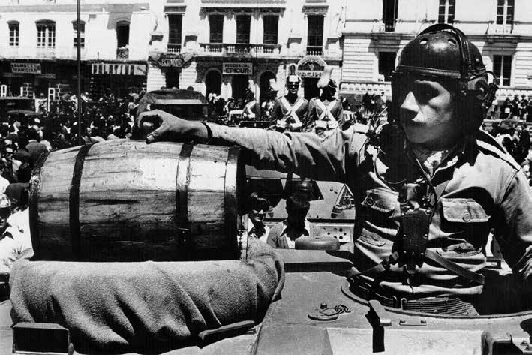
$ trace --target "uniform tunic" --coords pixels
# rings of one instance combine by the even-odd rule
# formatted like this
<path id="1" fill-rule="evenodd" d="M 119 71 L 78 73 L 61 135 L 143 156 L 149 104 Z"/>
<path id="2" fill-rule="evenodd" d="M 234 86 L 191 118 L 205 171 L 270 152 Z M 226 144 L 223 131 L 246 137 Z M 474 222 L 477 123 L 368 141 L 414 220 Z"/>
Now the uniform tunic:
<path id="1" fill-rule="evenodd" d="M 291 103 L 286 97 L 275 99 L 275 103 L 273 108 L 272 119 L 279 125 L 289 130 L 295 125 L 299 130 L 302 124 L 304 124 L 304 120 L 307 112 L 308 106 L 308 102 L 306 99 L 298 97 L 295 102 Z"/>
<path id="2" fill-rule="evenodd" d="M 308 125 L 314 126 L 314 128 L 327 130 L 336 129 L 338 126 L 342 111 L 342 106 L 340 100 L 335 99 L 332 101 L 323 101 L 319 98 L 312 98 L 309 103 L 306 121 Z"/>
<path id="3" fill-rule="evenodd" d="M 349 130 L 343 131 L 337 130 L 323 139 L 312 133 L 283 133 L 265 131 L 260 129 L 234 129 L 223 126 L 210 125 L 213 136 L 212 142 L 222 144 L 235 143 L 243 147 L 247 163 L 258 167 L 296 173 L 313 179 L 344 182 L 354 191 L 357 210 L 353 256 L 353 264 L 362 271 L 379 263 L 389 256 L 399 228 L 398 222 L 390 217 L 401 212 L 398 199 L 400 187 L 422 175 L 420 165 L 410 150 L 402 132 L 383 133 L 378 146 L 365 135 Z M 427 248 L 471 271 L 479 271 L 485 267 L 486 258 L 483 252 L 492 227 L 506 261 L 516 274 L 526 279 L 531 273 L 532 232 L 532 194 L 526 178 L 519 165 L 486 133 L 479 131 L 463 141 L 435 170 L 429 181 L 434 186 L 444 183 L 445 188 L 434 208 L 435 212 L 430 224 Z M 392 266 L 391 270 L 383 275 L 382 288 L 396 294 L 422 295 L 455 294 L 471 295 L 482 293 L 482 286 L 471 284 L 455 274 L 427 260 L 418 271 L 419 281 L 416 285 L 405 284 L 402 267 Z"/>

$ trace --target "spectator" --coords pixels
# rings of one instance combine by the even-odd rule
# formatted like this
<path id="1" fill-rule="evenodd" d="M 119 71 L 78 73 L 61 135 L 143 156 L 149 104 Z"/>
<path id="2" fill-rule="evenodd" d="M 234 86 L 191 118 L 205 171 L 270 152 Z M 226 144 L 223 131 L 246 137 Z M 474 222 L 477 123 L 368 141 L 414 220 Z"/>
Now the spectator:
<path id="1" fill-rule="evenodd" d="M 507 97 L 501 107 L 501 119 L 506 119 L 510 118 L 512 110 L 512 106 L 510 102 L 510 99 Z"/>
<path id="2" fill-rule="evenodd" d="M 515 94 L 514 99 L 511 103 L 511 118 L 514 119 L 520 119 L 521 117 L 520 103 L 518 95 L 516 95 Z"/>
<path id="3" fill-rule="evenodd" d="M 31 235 L 29 229 L 29 218 L 27 210 L 17 212 L 12 214 L 10 202 L 6 195 L 0 195 L 0 273 L 9 273 L 14 262 L 20 258 L 33 256 L 33 250 L 31 244 Z"/>
<path id="4" fill-rule="evenodd" d="M 29 159 L 28 161 L 31 168 L 35 167 L 35 165 L 41 154 L 48 152 L 48 149 L 46 145 L 40 142 L 41 139 L 38 133 L 33 127 L 28 130 L 28 143 L 25 147 L 29 154 Z"/>

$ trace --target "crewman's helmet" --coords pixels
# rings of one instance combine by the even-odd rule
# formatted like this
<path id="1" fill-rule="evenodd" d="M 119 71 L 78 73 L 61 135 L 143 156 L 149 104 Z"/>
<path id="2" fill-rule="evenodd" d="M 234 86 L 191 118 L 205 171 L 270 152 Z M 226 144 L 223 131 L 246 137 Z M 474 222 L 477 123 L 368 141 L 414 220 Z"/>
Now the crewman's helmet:
<path id="1" fill-rule="evenodd" d="M 488 83 L 488 73 L 483 63 L 481 54 L 477 47 L 469 41 L 462 31 L 448 24 L 435 24 L 422 31 L 419 35 L 406 45 L 402 52 L 399 63 L 392 77 L 393 103 L 393 109 L 398 110 L 397 94 L 403 86 L 403 80 L 413 77 L 426 77 L 430 80 L 445 81 L 456 88 L 458 101 L 471 114 L 475 117 L 472 128 L 476 130 L 479 126 L 487 110 L 491 105 L 497 89 L 497 85 Z"/>

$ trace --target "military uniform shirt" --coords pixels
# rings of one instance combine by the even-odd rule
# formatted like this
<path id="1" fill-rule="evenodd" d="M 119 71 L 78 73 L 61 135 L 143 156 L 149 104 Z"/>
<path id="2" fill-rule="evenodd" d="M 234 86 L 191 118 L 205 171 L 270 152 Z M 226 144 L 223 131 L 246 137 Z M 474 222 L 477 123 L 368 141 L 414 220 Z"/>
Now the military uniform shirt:
<path id="1" fill-rule="evenodd" d="M 394 134 L 381 140 L 381 145 L 374 145 L 366 135 L 349 130 L 337 131 L 323 139 L 312 133 L 282 133 L 265 131 L 261 129 L 236 129 L 223 126 L 211 125 L 214 144 L 238 144 L 244 148 L 243 155 L 247 163 L 260 168 L 291 172 L 313 179 L 344 182 L 354 192 L 357 209 L 353 253 L 353 262 L 358 270 L 364 270 L 381 262 L 390 255 L 399 227 L 398 222 L 390 217 L 401 213 L 398 198 L 400 186 L 418 177 L 419 172 L 402 135 Z M 492 227 L 506 261 L 516 274 L 529 279 L 531 272 L 532 234 L 532 194 L 526 178 L 519 165 L 486 133 L 479 131 L 467 139 L 444 160 L 431 177 L 433 186 L 444 182 L 445 188 L 435 207 L 429 230 L 427 248 L 471 271 L 479 271 L 485 267 L 486 258 L 483 252 Z M 419 270 L 420 282 L 414 286 L 405 284 L 402 268 L 394 266 L 381 282 L 383 289 L 393 292 L 421 295 L 450 294 L 479 294 L 482 290 L 481 286 L 471 284 L 455 274 L 427 260 Z"/>

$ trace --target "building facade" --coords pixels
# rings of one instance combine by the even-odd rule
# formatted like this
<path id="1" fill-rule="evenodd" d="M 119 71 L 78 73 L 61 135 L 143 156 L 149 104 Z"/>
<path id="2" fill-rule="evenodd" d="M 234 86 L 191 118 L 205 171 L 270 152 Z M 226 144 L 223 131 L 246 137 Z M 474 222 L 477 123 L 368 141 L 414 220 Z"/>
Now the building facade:
<path id="1" fill-rule="evenodd" d="M 500 88 L 496 96 L 499 101 L 515 95 L 532 96 L 532 1 L 525 0 L 351 0 L 347 9 L 344 34 L 344 44 L 341 95 L 362 95 L 367 92 L 372 93 L 391 95 L 390 76 L 399 59 L 403 47 L 421 31 L 430 25 L 437 23 L 450 23 L 462 30 L 480 50 L 486 67 L 495 74 Z"/>
<path id="2" fill-rule="evenodd" d="M 156 11 L 159 26 L 151 42 L 147 90 L 163 87 L 193 88 L 205 94 L 215 93 L 225 98 L 243 99 L 246 89 L 252 90 L 257 98 L 261 98 L 273 78 L 282 95 L 287 74 L 296 73 L 302 78 L 301 95 L 312 97 L 318 94 L 316 84 L 324 66 L 329 65 L 334 67 L 332 76 L 338 81 L 341 76 L 342 46 L 342 32 L 347 0 L 168 0 L 164 0 Z"/>
<path id="3" fill-rule="evenodd" d="M 26 96 L 39 98 L 77 92 L 77 4 L 75 0 L 0 0 L 0 87 L 4 96 Z M 147 75 L 148 43 L 155 24 L 147 0 L 112 0 L 108 1 L 96 0 L 85 0 L 81 2 L 79 27 L 80 31 L 81 86 L 83 92 L 89 92 L 94 99 L 111 93 L 117 96 L 123 96 L 129 92 L 142 90 L 145 86 Z"/>
<path id="4" fill-rule="evenodd" d="M 109 93 L 119 96 L 144 89 L 153 90 L 163 87 L 192 88 L 207 95 L 212 92 L 227 98 L 241 98 L 249 88 L 261 99 L 273 78 L 282 95 L 287 74 L 294 73 L 302 77 L 301 94 L 308 98 L 318 95 L 316 83 L 325 64 L 333 67 L 333 79 L 340 83 L 340 94 L 345 96 L 369 93 L 391 95 L 390 76 L 399 59 L 402 48 L 423 29 L 434 23 L 450 23 L 463 30 L 480 49 L 487 67 L 497 76 L 499 101 L 515 95 L 532 95 L 532 2 L 528 0 L 162 0 L 83 0 L 81 4 L 80 41 L 82 91 L 90 93 L 94 99 Z M 76 0 L 0 0 L 0 95 L 45 97 L 51 93 L 56 97 L 64 92 L 76 93 L 77 71 L 77 29 Z"/>

